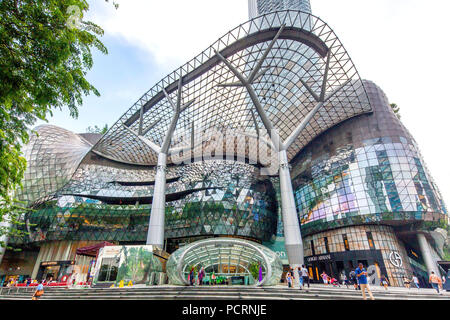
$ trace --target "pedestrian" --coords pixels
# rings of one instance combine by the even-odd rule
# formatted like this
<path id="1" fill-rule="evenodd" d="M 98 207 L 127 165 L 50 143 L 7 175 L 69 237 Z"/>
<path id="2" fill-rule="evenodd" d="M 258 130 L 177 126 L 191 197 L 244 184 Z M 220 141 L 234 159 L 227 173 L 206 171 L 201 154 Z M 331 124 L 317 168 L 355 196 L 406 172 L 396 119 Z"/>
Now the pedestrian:
<path id="1" fill-rule="evenodd" d="M 26 287 L 29 287 L 32 281 L 31 277 L 30 279 L 29 277 L 26 281 Z"/>
<path id="2" fill-rule="evenodd" d="M 375 300 L 370 289 L 367 278 L 368 274 L 362 263 L 361 264 L 360 262 L 358 267 L 355 271 L 358 281 L 360 287 L 362 292 L 363 298 L 365 300 L 367 300 L 365 291 L 367 290 L 370 296 L 371 300 Z"/>
<path id="3" fill-rule="evenodd" d="M 411 282 L 413 282 L 417 289 L 420 289 L 419 281 L 416 275 L 413 275 L 412 280 L 411 278 Z"/>
<path id="4" fill-rule="evenodd" d="M 384 287 L 387 292 L 388 289 L 388 284 L 389 284 L 387 279 L 385 275 L 382 275 L 381 278 L 381 283 L 383 287 Z"/>
<path id="5" fill-rule="evenodd" d="M 211 276 L 211 284 L 214 285 L 215 285 L 216 281 L 216 276 L 214 272 L 214 270 Z"/>
<path id="6" fill-rule="evenodd" d="M 261 283 L 263 279 L 263 277 L 262 266 L 260 262 L 259 264 L 259 268 L 258 281 Z"/>
<path id="7" fill-rule="evenodd" d="M 301 270 L 302 286 L 304 286 L 306 282 L 308 286 L 308 288 L 310 288 L 310 280 L 308 271 L 305 266 L 306 265 L 302 265 Z"/>
<path id="8" fill-rule="evenodd" d="M 442 294 L 439 290 L 440 284 L 441 286 L 442 281 L 439 276 L 438 276 L 433 272 L 435 271 L 431 271 L 431 274 L 429 278 L 429 281 L 434 289 L 436 289 L 438 294 Z"/>
<path id="9" fill-rule="evenodd" d="M 332 277 L 330 280 L 330 284 L 334 286 L 335 287 L 340 287 L 340 283 L 339 282 L 336 278 Z"/>
<path id="10" fill-rule="evenodd" d="M 292 285 L 293 287 L 295 280 L 295 272 L 293 268 L 291 267 L 290 266 L 290 270 Z"/>
<path id="11" fill-rule="evenodd" d="M 41 281 L 41 282 L 37 287 L 32 297 L 32 300 L 37 300 L 44 294 L 44 290 L 43 281 Z"/>
<path id="12" fill-rule="evenodd" d="M 194 267 L 192 267 L 190 272 L 189 275 L 189 281 L 191 286 L 195 285 L 194 284 L 195 278 L 195 274 Z"/>
<path id="13" fill-rule="evenodd" d="M 302 271 L 301 267 L 297 267 L 298 276 L 299 280 L 299 289 L 302 290 L 303 288 L 304 283 L 303 282 L 304 280 L 302 276 Z"/>
<path id="14" fill-rule="evenodd" d="M 405 287 L 408 289 L 410 289 L 410 281 L 405 275 L 403 279 Z"/>
<path id="15" fill-rule="evenodd" d="M 324 284 L 328 285 L 328 276 L 325 272 L 324 270 L 321 275 L 322 279 Z"/>
<path id="16" fill-rule="evenodd" d="M 288 271 L 286 275 L 286 279 L 288 286 L 288 288 L 291 288 L 292 286 L 292 277 L 290 271 Z"/>
<path id="17" fill-rule="evenodd" d="M 358 290 L 358 283 L 355 271 L 353 270 L 352 270 L 349 275 L 352 282 L 354 286 L 355 290 Z"/>
<path id="18" fill-rule="evenodd" d="M 73 270 L 72 273 L 69 277 L 67 283 L 67 288 L 69 288 L 74 287 L 74 286 L 76 282 L 76 274 Z"/>
<path id="19" fill-rule="evenodd" d="M 200 287 L 202 285 L 203 279 L 205 275 L 205 272 L 203 267 L 201 267 L 198 277 Z"/>
<path id="20" fill-rule="evenodd" d="M 343 286 L 345 283 L 347 290 L 349 287 L 349 281 L 344 271 L 341 275 L 341 279 Z"/>

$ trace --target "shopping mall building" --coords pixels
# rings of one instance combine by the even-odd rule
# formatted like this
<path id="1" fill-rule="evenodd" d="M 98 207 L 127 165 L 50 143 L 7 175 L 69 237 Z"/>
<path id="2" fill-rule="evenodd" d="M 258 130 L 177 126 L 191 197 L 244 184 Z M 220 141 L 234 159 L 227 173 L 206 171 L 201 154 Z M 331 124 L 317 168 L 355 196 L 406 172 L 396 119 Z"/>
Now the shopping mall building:
<path id="1" fill-rule="evenodd" d="M 311 14 L 309 0 L 249 0 L 250 20 L 232 30 L 190 61 L 160 81 L 147 92 L 104 134 L 77 134 L 52 125 L 39 126 L 24 151 L 28 166 L 19 196 L 32 210 L 24 216 L 27 237 L 9 239 L 10 244 L 23 249 L 19 252 L 6 251 L 0 269 L 0 277 L 60 278 L 75 269 L 81 281 L 93 272 L 95 257 L 103 273 L 99 282 L 115 282 L 115 260 L 84 254 L 107 243 L 122 246 L 151 245 L 171 283 L 183 285 L 190 268 L 197 266 L 224 277 L 248 277 L 255 265 L 263 267 L 265 285 L 278 283 L 288 266 L 307 265 L 314 280 L 324 271 L 336 277 L 355 268 L 359 262 L 375 267 L 376 276 L 386 275 L 393 286 L 403 286 L 402 277 L 416 274 L 423 282 L 431 270 L 438 272 L 450 216 L 413 137 L 397 117 L 382 89 L 372 82 L 361 79 L 349 55 L 333 30 L 323 20 Z"/>

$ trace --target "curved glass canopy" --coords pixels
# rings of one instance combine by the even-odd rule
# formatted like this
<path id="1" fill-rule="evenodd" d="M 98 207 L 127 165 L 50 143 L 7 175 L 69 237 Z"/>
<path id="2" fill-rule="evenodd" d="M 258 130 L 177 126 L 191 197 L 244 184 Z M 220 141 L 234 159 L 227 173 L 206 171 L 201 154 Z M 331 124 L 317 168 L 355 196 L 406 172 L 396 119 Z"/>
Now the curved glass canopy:
<path id="1" fill-rule="evenodd" d="M 372 111 L 365 89 L 357 71 L 344 47 L 332 29 L 321 19 L 305 12 L 295 11 L 279 11 L 257 17 L 233 29 L 196 57 L 160 81 L 138 100 L 101 139 L 93 148 L 93 152 L 106 158 L 123 163 L 153 166 L 157 164 L 158 150 L 167 135 L 171 135 L 167 164 L 174 163 L 173 157 L 191 157 L 186 152 L 180 155 L 178 150 L 190 151 L 194 154 L 201 154 L 205 149 L 215 147 L 214 134 L 221 133 L 231 139 L 253 139 L 257 137 L 261 141 L 270 141 L 271 132 L 267 132 L 266 123 L 270 122 L 282 140 L 290 142 L 287 151 L 289 161 L 314 138 L 331 127 L 354 116 Z M 230 68 L 234 68 L 250 81 L 255 94 L 251 99 L 241 80 Z M 258 153 L 258 143 L 247 142 L 245 156 L 248 160 Z M 227 143 L 225 154 L 237 155 L 239 143 L 234 140 Z M 183 107 L 181 112 L 176 113 L 173 108 L 173 101 L 178 101 Z M 260 100 L 261 107 L 255 107 L 254 99 Z M 179 116 L 178 122 L 172 127 L 172 119 Z M 270 158 L 260 159 L 259 163 L 267 163 Z M 259 116 L 263 110 L 266 115 L 265 120 Z M 316 107 L 318 102 L 322 103 L 318 111 Z"/>
<path id="2" fill-rule="evenodd" d="M 276 253 L 265 247 L 257 243 L 241 239 L 223 238 L 213 238 L 192 243 L 181 248 L 174 252 L 168 260 L 166 268 L 170 283 L 177 285 L 189 285 L 188 275 L 192 267 L 198 270 L 203 267 L 207 276 L 213 273 L 218 277 L 230 278 L 235 277 L 249 278 L 248 284 L 253 284 L 257 286 L 269 286 L 276 285 L 279 281 L 282 274 L 282 264 Z M 259 270 L 261 268 L 262 278 L 259 282 Z"/>

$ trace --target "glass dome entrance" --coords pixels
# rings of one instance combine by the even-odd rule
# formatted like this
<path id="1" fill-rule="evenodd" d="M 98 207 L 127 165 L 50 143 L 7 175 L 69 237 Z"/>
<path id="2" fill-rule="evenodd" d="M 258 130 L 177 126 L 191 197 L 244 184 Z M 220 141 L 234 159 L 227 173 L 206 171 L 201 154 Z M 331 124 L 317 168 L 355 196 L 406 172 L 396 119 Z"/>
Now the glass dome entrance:
<path id="1" fill-rule="evenodd" d="M 213 273 L 218 282 L 225 281 L 232 284 L 264 286 L 272 285 L 276 285 L 281 278 L 282 270 L 282 266 L 281 262 L 275 253 L 262 245 L 249 241 L 239 239 L 221 238 L 213 238 L 196 242 L 179 249 L 172 254 L 167 264 L 167 272 L 171 283 L 179 285 L 189 285 L 188 277 L 189 273 L 192 268 L 197 271 L 196 274 L 203 268 L 205 271 L 205 280 L 209 282 Z"/>

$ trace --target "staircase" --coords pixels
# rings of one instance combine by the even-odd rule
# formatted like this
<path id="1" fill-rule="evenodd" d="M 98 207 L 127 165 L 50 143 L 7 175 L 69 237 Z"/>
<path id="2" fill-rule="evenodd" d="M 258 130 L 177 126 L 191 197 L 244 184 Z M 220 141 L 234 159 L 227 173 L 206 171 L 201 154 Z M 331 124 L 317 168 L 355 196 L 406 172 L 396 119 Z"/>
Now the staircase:
<path id="1" fill-rule="evenodd" d="M 261 288 L 234 286 L 207 286 L 197 287 L 163 286 L 122 288 L 102 288 L 80 289 L 46 288 L 45 293 L 41 300 L 157 300 L 243 300 L 248 299 L 271 300 L 362 300 L 361 292 L 353 289 L 333 288 L 318 285 L 314 285 L 308 290 L 290 289 L 283 286 Z M 376 300 L 450 300 L 450 293 L 446 292 L 441 296 L 431 289 L 412 289 L 392 288 L 388 291 L 373 288 L 372 291 Z M 4 288 L 0 293 L 0 300 L 30 300 L 34 290 L 30 289 Z"/>

